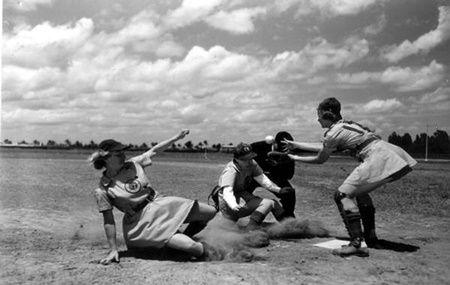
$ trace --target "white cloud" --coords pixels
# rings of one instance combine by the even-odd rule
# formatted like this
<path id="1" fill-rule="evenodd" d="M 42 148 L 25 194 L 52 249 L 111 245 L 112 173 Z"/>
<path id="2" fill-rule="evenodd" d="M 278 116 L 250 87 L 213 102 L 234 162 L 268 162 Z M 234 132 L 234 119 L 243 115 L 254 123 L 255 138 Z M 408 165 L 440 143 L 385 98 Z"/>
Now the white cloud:
<path id="1" fill-rule="evenodd" d="M 190 0 L 183 0 L 181 6 L 174 10 L 169 11 L 165 17 L 164 24 L 168 27 L 172 28 L 176 28 L 183 27 L 202 20 L 213 12 L 224 0 L 210 0 L 206 1 Z"/>
<path id="2" fill-rule="evenodd" d="M 273 59 L 273 69 L 279 73 L 303 72 L 306 74 L 311 74 L 328 67 L 333 67 L 337 69 L 347 66 L 361 59 L 368 54 L 369 50 L 368 42 L 364 39 L 350 38 L 346 40 L 343 44 L 339 45 L 329 43 L 325 39 L 319 38 L 308 44 L 300 52 L 284 52 L 276 55 Z"/>
<path id="3" fill-rule="evenodd" d="M 278 13 L 282 13 L 292 9 L 296 9 L 296 14 L 299 18 L 304 15 L 309 15 L 317 11 L 322 15 L 326 17 L 333 17 L 341 15 L 354 15 L 384 1 L 370 0 L 281 0 L 279 1 L 275 1 L 274 8 L 273 10 Z"/>
<path id="4" fill-rule="evenodd" d="M 403 104 L 395 98 L 391 99 L 383 100 L 376 99 L 369 102 L 362 106 L 363 111 L 369 113 L 380 113 L 389 112 L 397 110 L 403 106 Z"/>
<path id="5" fill-rule="evenodd" d="M 261 15 L 266 14 L 266 9 L 262 7 L 256 7 L 251 9 L 247 8 L 236 10 L 229 12 L 220 11 L 206 18 L 205 22 L 215 28 L 227 31 L 234 34 L 242 34 L 249 33 L 253 32 L 255 28 L 253 23 L 253 19 Z"/>
<path id="6" fill-rule="evenodd" d="M 50 6 L 53 2 L 53 0 L 5 0 L 4 2 L 5 8 L 11 8 L 18 11 L 22 12 L 26 12 L 30 11 L 35 10 L 40 6 Z"/>
<path id="7" fill-rule="evenodd" d="M 256 62 L 250 56 L 236 54 L 228 51 L 224 48 L 220 46 L 216 46 L 212 47 L 208 50 L 203 49 L 202 47 L 194 46 L 188 53 L 183 60 L 174 64 L 173 69 L 170 70 L 170 76 L 178 82 L 186 83 L 194 81 L 197 86 L 202 84 L 203 79 L 224 80 L 226 81 L 231 79 L 238 80 L 250 74 L 253 66 Z"/>
<path id="8" fill-rule="evenodd" d="M 357 14 L 378 2 L 377 0 L 310 0 L 309 3 L 314 7 L 320 9 L 321 12 L 325 14 L 330 14 L 334 16 L 337 15 L 350 15 Z"/>
<path id="9" fill-rule="evenodd" d="M 435 90 L 435 91 L 425 94 L 419 99 L 418 103 L 423 104 L 434 104 L 450 100 L 450 87 L 440 87 Z"/>
<path id="10" fill-rule="evenodd" d="M 67 65 L 67 61 L 86 41 L 92 34 L 94 27 L 92 20 L 84 18 L 76 22 L 72 28 L 69 24 L 53 27 L 50 23 L 45 22 L 32 28 L 28 27 L 17 32 L 17 34 L 3 34 L 3 62 L 6 64 L 15 64 L 30 67 L 53 66 L 63 66 Z"/>
<path id="11" fill-rule="evenodd" d="M 131 18 L 129 22 L 122 29 L 115 33 L 114 37 L 110 37 L 110 44 L 121 45 L 137 42 L 135 41 L 146 41 L 158 38 L 162 32 L 160 28 L 155 25 L 154 21 L 157 21 L 157 16 L 153 12 L 148 10 L 144 10 Z"/>
<path id="12" fill-rule="evenodd" d="M 170 40 L 160 43 L 159 46 L 156 48 L 155 53 L 156 55 L 161 58 L 170 57 L 178 57 L 183 55 L 185 51 L 185 48 L 177 42 Z"/>
<path id="13" fill-rule="evenodd" d="M 386 47 L 382 53 L 382 58 L 383 58 L 390 62 L 397 62 L 404 58 L 418 53 L 422 53 L 426 54 L 433 48 L 437 46 L 450 38 L 450 6 L 443 6 L 439 8 L 439 20 L 437 28 L 421 36 L 413 42 L 406 40 L 398 46 L 392 46 Z"/>
<path id="14" fill-rule="evenodd" d="M 383 72 L 380 76 L 380 82 L 397 85 L 397 91 L 404 92 L 417 90 L 421 90 L 432 87 L 443 79 L 445 69 L 444 65 L 440 64 L 433 60 L 430 65 L 421 67 L 416 69 L 408 67 L 404 68 L 398 67 L 390 67 Z"/>
<path id="15" fill-rule="evenodd" d="M 39 110 L 19 109 L 9 111 L 2 111 L 2 119 L 6 122 L 22 123 L 31 124 L 41 124 L 56 125 L 62 123 L 69 123 L 80 119 L 78 113 L 66 109 L 64 112 L 55 112 L 52 110 Z"/>
<path id="16" fill-rule="evenodd" d="M 46 67 L 36 69 L 32 69 L 9 65 L 6 65 L 2 67 L 3 79 L 2 90 L 10 94 L 14 97 L 20 97 L 30 91 L 36 92 L 40 90 L 57 86 L 65 77 L 63 73 L 58 68 Z M 9 98 L 8 94 L 5 98 Z"/>
<path id="17" fill-rule="evenodd" d="M 387 19 L 385 14 L 383 14 L 378 17 L 377 22 L 374 23 L 364 28 L 364 33 L 370 35 L 376 35 L 380 33 L 386 26 L 387 22 Z"/>
<path id="18" fill-rule="evenodd" d="M 394 66 L 388 68 L 382 72 L 363 72 L 351 74 L 337 74 L 337 81 L 341 83 L 357 84 L 363 84 L 373 82 L 378 82 L 396 86 L 396 90 L 400 92 L 404 92 L 421 90 L 435 86 L 438 83 L 444 78 L 445 72 L 445 66 L 433 60 L 429 65 L 418 68 L 405 67 L 405 68 Z"/>

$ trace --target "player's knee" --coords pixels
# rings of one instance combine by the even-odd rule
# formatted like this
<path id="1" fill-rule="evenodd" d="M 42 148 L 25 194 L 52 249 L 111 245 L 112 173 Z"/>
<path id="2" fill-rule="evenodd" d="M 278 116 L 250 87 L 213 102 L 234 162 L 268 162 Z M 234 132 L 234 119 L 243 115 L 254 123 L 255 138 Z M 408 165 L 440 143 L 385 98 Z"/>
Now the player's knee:
<path id="1" fill-rule="evenodd" d="M 271 200 L 273 199 L 268 199 L 264 198 L 261 202 L 260 205 L 264 206 L 264 207 L 269 209 L 273 209 L 275 205 L 275 201 Z"/>
<path id="2" fill-rule="evenodd" d="M 214 209 L 214 207 L 209 205 L 205 205 L 204 215 L 207 221 L 208 219 L 208 221 L 214 218 L 217 212 L 215 207 Z"/>
<path id="3" fill-rule="evenodd" d="M 358 212 L 359 214 L 359 210 L 354 200 L 355 199 L 349 198 L 347 194 L 337 190 L 334 194 L 334 200 L 341 211 L 348 211 L 356 213 Z"/>

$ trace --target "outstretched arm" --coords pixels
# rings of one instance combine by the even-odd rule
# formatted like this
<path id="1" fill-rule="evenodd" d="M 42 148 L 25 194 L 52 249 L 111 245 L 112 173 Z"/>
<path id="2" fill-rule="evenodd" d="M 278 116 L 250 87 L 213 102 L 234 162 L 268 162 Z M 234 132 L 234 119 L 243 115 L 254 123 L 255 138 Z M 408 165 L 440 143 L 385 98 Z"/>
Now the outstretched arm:
<path id="1" fill-rule="evenodd" d="M 116 230 L 114 218 L 112 210 L 105 210 L 107 211 L 103 211 L 104 223 L 104 228 L 110 249 L 110 253 L 107 256 L 107 257 L 100 260 L 100 264 L 107 265 L 114 261 L 119 262 L 119 257 L 117 245 L 116 240 Z"/>
<path id="2" fill-rule="evenodd" d="M 322 148 L 323 147 L 322 143 L 313 143 L 299 142 L 287 140 L 285 139 L 283 142 L 285 145 L 286 150 L 291 150 L 298 149 L 302 150 L 307 151 L 319 152 Z"/>
<path id="3" fill-rule="evenodd" d="M 140 164 L 144 167 L 151 165 L 151 157 L 160 152 L 162 152 L 170 146 L 175 142 L 183 138 L 188 134 L 189 134 L 189 130 L 182 130 L 180 133 L 175 136 L 171 138 L 161 142 L 154 146 L 149 150 L 142 154 L 131 158 L 131 160 Z"/>
<path id="4" fill-rule="evenodd" d="M 175 142 L 179 140 L 184 138 L 185 136 L 189 134 L 189 130 L 185 129 L 187 130 L 182 130 L 180 133 L 173 137 L 159 143 L 151 148 L 146 154 L 150 156 L 150 157 L 154 155 L 158 152 L 162 152 L 165 150 Z"/>
<path id="5" fill-rule="evenodd" d="M 300 156 L 296 155 L 288 154 L 289 157 L 295 161 L 297 161 L 314 164 L 321 164 L 328 160 L 332 151 L 332 150 L 325 148 L 321 148 L 321 149 L 316 156 Z"/>

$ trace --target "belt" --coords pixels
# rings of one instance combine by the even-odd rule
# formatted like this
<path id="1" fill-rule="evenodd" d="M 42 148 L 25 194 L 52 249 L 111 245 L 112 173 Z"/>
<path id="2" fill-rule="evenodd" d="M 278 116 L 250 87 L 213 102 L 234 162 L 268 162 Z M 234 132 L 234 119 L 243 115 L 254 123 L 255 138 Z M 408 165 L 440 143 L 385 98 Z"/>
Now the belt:
<path id="1" fill-rule="evenodd" d="M 151 202 L 154 200 L 155 195 L 154 191 L 153 193 L 148 195 L 143 202 L 142 202 L 133 208 L 134 211 L 137 212 L 141 211 L 144 208 Z"/>
<path id="2" fill-rule="evenodd" d="M 371 143 L 380 139 L 376 137 L 371 137 L 367 139 L 363 142 L 355 147 L 355 151 L 358 153 Z"/>

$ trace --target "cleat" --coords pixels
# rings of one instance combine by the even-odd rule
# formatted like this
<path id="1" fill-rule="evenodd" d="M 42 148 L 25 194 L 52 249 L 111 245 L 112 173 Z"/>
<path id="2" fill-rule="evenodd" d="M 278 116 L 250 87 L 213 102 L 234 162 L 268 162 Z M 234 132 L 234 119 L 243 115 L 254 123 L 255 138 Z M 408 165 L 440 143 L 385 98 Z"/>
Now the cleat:
<path id="1" fill-rule="evenodd" d="M 338 249 L 334 249 L 332 252 L 333 255 L 336 255 L 341 257 L 345 257 L 353 255 L 361 257 L 367 257 L 369 256 L 369 252 L 367 248 L 358 248 L 351 245 L 345 245 Z"/>

